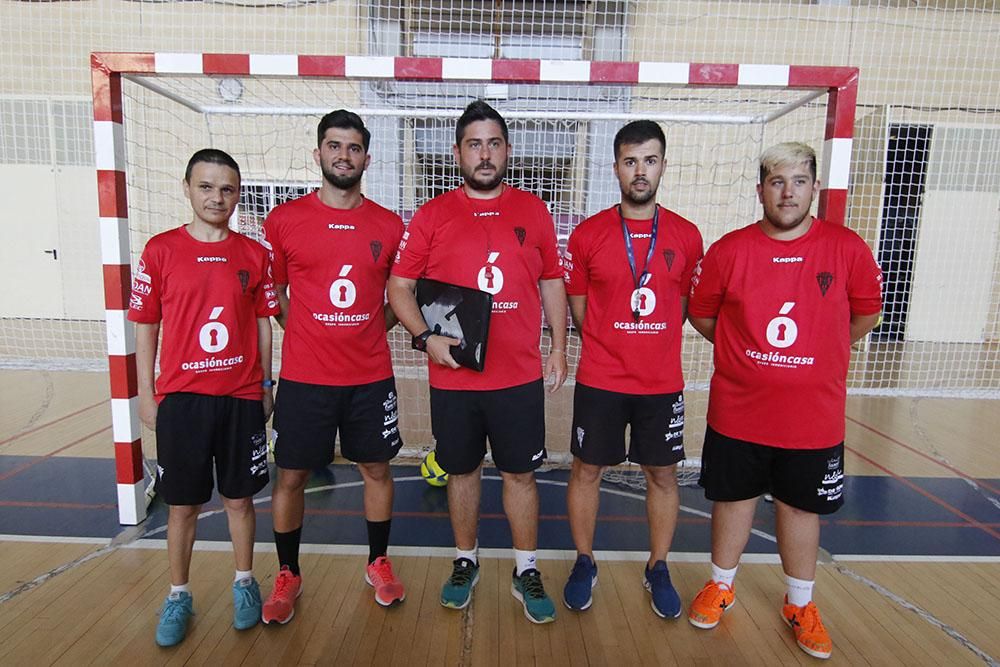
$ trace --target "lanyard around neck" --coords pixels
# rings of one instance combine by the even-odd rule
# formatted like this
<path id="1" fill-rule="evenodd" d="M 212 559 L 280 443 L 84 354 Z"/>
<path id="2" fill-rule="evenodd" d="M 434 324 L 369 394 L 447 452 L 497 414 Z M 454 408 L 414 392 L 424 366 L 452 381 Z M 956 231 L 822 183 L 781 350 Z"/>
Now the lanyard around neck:
<path id="1" fill-rule="evenodd" d="M 650 243 L 645 262 L 641 272 L 637 276 L 637 270 L 633 246 L 621 207 L 619 204 L 618 210 L 627 256 L 635 290 L 645 285 L 649 278 L 649 268 L 653 255 L 657 239 L 659 206 L 655 207 L 652 225 Z M 637 322 L 639 318 L 639 308 L 633 308 L 633 317 Z"/>

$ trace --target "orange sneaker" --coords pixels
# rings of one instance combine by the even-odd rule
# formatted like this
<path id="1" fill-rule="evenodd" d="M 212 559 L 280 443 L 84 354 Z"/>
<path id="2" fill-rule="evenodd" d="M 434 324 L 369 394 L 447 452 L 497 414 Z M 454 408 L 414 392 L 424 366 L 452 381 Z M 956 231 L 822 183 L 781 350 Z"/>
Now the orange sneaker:
<path id="1" fill-rule="evenodd" d="M 292 619 L 294 613 L 294 606 L 297 599 L 302 593 L 302 577 L 293 575 L 288 566 L 283 566 L 275 579 L 274 587 L 269 597 L 263 604 L 261 617 L 264 624 L 275 622 L 283 625 Z"/>
<path id="2" fill-rule="evenodd" d="M 734 587 L 709 580 L 692 601 L 689 611 L 689 622 L 694 626 L 705 629 L 712 629 L 719 623 L 724 612 L 735 604 L 735 594 Z"/>
<path id="3" fill-rule="evenodd" d="M 388 607 L 405 599 L 405 592 L 402 583 L 395 577 L 390 560 L 382 555 L 366 567 L 365 581 L 375 589 L 375 600 L 380 606 Z"/>
<path id="4" fill-rule="evenodd" d="M 823 624 L 818 609 L 812 601 L 803 607 L 787 604 L 787 595 L 782 610 L 782 616 L 786 623 L 793 629 L 798 646 L 808 654 L 816 658 L 825 659 L 830 658 L 832 651 L 832 643 L 828 633 Z"/>

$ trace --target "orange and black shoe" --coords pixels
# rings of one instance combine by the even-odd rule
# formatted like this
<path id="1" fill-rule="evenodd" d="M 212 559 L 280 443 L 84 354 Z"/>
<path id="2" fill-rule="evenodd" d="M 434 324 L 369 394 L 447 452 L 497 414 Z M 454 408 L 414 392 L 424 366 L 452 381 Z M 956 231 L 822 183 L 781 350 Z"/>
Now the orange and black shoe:
<path id="1" fill-rule="evenodd" d="M 816 658 L 825 659 L 830 658 L 832 651 L 832 643 L 828 633 L 823 624 L 818 609 L 815 604 L 811 601 L 805 606 L 800 607 L 787 603 L 787 595 L 782 610 L 782 616 L 786 623 L 793 629 L 798 646 L 806 653 Z"/>
<path id="2" fill-rule="evenodd" d="M 696 627 L 707 629 L 713 628 L 719 623 L 724 612 L 735 604 L 735 591 L 733 586 L 709 580 L 692 601 L 689 611 L 689 622 Z"/>

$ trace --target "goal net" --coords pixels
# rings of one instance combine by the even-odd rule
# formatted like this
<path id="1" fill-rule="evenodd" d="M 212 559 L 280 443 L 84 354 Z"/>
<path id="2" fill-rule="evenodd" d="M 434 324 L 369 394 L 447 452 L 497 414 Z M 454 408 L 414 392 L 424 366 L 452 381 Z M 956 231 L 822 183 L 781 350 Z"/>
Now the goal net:
<path id="1" fill-rule="evenodd" d="M 261 224 L 273 206 L 316 189 L 321 178 L 312 158 L 319 117 L 335 108 L 359 112 L 372 132 L 371 163 L 362 186 L 366 196 L 408 219 L 423 202 L 461 183 L 451 153 L 456 119 L 469 101 L 484 97 L 508 119 L 513 150 L 508 181 L 543 198 L 553 216 L 562 248 L 576 223 L 619 201 L 620 193 L 612 171 L 614 134 L 625 123 L 639 118 L 659 121 L 667 134 L 666 165 L 658 196 L 660 203 L 697 223 L 708 245 L 726 232 L 755 220 L 757 160 L 764 147 L 782 140 L 808 141 L 822 157 L 820 215 L 844 222 L 857 72 L 851 68 L 467 59 L 150 54 L 98 54 L 94 55 L 96 132 L 106 287 L 109 296 L 108 332 L 121 502 L 137 497 L 141 475 L 121 475 L 138 469 L 142 448 L 134 395 L 134 337 L 124 317 L 130 273 L 150 236 L 185 222 L 191 214 L 179 183 L 187 160 L 195 150 L 211 146 L 230 152 L 241 166 L 244 191 L 233 225 L 249 237 L 261 238 Z M 410 349 L 409 334 L 399 327 L 388 333 L 398 387 L 403 438 L 411 455 L 432 447 L 425 356 Z M 684 331 L 683 364 L 687 387 L 686 450 L 695 462 L 701 451 L 712 348 L 687 326 Z M 554 464 L 567 463 L 575 364 L 579 357 L 580 337 L 570 332 L 568 386 L 547 399 L 547 446 Z M 276 327 L 274 367 L 280 375 L 282 334 Z M 865 384 L 865 369 L 853 369 L 852 386 Z M 547 335 L 539 343 L 547 351 Z"/>

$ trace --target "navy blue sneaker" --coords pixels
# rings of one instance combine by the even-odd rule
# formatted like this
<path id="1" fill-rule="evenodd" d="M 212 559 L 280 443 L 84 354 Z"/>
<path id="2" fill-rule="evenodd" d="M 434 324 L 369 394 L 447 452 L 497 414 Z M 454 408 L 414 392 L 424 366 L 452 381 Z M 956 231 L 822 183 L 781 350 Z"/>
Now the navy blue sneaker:
<path id="1" fill-rule="evenodd" d="M 180 643 L 185 638 L 188 624 L 193 613 L 193 599 L 191 594 L 186 592 L 178 592 L 168 594 L 159 613 L 159 620 L 156 631 L 156 643 L 162 647 L 169 647 Z"/>
<path id="2" fill-rule="evenodd" d="M 655 613 L 662 618 L 677 618 L 681 612 L 681 603 L 679 595 L 671 582 L 668 568 L 665 561 L 660 560 L 655 562 L 652 570 L 646 567 L 644 581 L 644 588 L 651 593 L 651 606 Z"/>
<path id="3" fill-rule="evenodd" d="M 597 584 L 597 566 L 589 556 L 581 554 L 577 558 L 564 589 L 564 603 L 570 610 L 582 611 L 587 609 L 593 604 L 592 590 Z"/>

